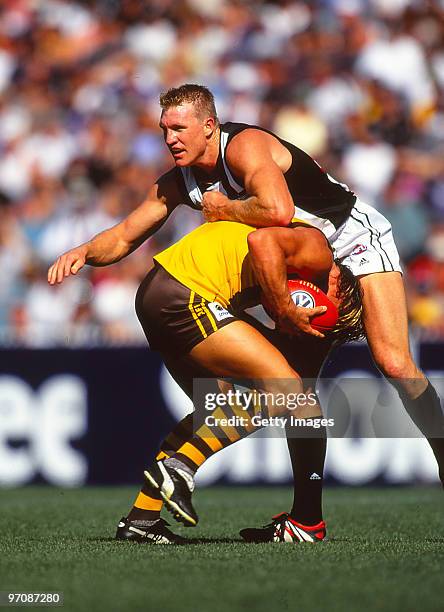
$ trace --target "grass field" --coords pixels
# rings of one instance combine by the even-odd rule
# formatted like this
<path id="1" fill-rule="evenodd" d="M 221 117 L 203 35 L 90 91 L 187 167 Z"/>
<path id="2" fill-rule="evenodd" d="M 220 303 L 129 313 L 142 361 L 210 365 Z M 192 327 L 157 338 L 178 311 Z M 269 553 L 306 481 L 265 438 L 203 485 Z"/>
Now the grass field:
<path id="1" fill-rule="evenodd" d="M 113 541 L 116 523 L 130 505 L 135 490 L 127 488 L 90 488 L 71 490 L 35 487 L 1 492 L 2 534 L 0 540 L 0 590 L 58 590 L 64 593 L 64 610 L 116 610 L 234 612 L 247 609 L 251 611 L 329 610 L 440 611 L 444 609 L 444 556 L 443 493 L 436 488 L 382 489 L 328 489 L 325 494 L 325 506 L 330 538 L 329 542 L 316 545 L 266 544 L 246 544 L 239 541 L 238 528 L 263 524 L 269 516 L 289 506 L 288 488 L 214 488 L 197 491 L 196 506 L 202 521 L 196 529 L 176 528 L 194 540 L 194 545 L 183 547 L 141 545 Z"/>

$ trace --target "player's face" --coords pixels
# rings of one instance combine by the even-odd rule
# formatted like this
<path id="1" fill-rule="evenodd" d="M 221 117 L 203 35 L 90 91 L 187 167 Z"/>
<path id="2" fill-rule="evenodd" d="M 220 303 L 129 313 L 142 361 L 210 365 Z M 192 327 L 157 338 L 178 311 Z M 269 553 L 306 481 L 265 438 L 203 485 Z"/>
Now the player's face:
<path id="1" fill-rule="evenodd" d="M 214 120 L 211 118 L 204 120 L 197 117 L 192 103 L 184 103 L 183 105 L 166 109 L 162 113 L 159 125 L 164 134 L 164 139 L 174 159 L 176 166 L 184 167 L 197 164 L 201 161 L 205 154 L 207 147 L 208 138 L 212 132 L 211 126 L 208 122 L 214 126 Z"/>

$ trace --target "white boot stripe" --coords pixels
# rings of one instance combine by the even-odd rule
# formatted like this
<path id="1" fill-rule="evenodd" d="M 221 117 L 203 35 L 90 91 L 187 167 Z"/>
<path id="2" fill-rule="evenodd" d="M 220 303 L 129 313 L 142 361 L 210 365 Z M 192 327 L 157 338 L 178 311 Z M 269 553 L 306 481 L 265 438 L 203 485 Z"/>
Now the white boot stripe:
<path id="1" fill-rule="evenodd" d="M 174 485 L 172 480 L 167 470 L 162 462 L 158 462 L 158 466 L 161 472 L 163 477 L 163 481 L 161 487 L 161 491 L 169 498 L 173 494 L 174 490 Z"/>
<path id="2" fill-rule="evenodd" d="M 137 534 L 145 537 L 146 535 L 146 531 L 139 529 L 133 526 L 130 526 L 129 525 L 128 530 L 133 532 Z"/>
<path id="3" fill-rule="evenodd" d="M 191 493 L 194 491 L 194 487 L 195 485 L 193 477 L 185 471 L 181 469 L 175 467 L 175 471 L 185 480 L 187 486 Z"/>
<path id="4" fill-rule="evenodd" d="M 299 536 L 300 541 L 313 542 L 313 540 L 311 536 L 306 532 L 305 531 L 294 526 L 294 529 L 298 531 L 297 532 Z"/>

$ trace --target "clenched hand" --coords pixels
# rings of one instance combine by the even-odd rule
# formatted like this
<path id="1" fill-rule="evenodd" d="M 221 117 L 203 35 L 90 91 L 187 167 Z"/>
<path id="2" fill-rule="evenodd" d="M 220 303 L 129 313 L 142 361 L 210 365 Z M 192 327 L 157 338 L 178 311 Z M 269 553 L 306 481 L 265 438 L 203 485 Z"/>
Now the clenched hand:
<path id="1" fill-rule="evenodd" d="M 202 203 L 202 211 L 205 218 L 207 222 L 211 222 L 225 219 L 224 212 L 226 205 L 229 200 L 225 195 L 217 191 L 208 191 L 204 193 Z"/>

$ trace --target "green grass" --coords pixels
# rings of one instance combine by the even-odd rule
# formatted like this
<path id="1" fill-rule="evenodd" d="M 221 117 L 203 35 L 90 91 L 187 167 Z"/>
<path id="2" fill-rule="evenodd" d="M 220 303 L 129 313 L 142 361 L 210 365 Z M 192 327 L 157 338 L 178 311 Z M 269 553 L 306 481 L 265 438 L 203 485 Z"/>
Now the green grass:
<path id="1" fill-rule="evenodd" d="M 442 491 L 436 488 L 380 489 L 328 489 L 325 494 L 325 507 L 331 541 L 319 545 L 263 544 L 246 544 L 239 541 L 238 528 L 263 524 L 272 514 L 289 507 L 289 489 L 265 488 L 216 488 L 199 490 L 196 495 L 196 506 L 202 520 L 196 529 L 176 528 L 184 535 L 204 541 L 185 547 L 142 545 L 113 541 L 116 523 L 132 502 L 135 488 L 89 488 L 73 490 L 34 487 L 1 492 L 2 534 L 0 540 L 0 590 L 58 590 L 64 592 L 64 610 L 124 610 L 199 612 L 276 611 L 336 611 L 373 610 L 422 612 L 443 609 L 444 540 Z"/>

